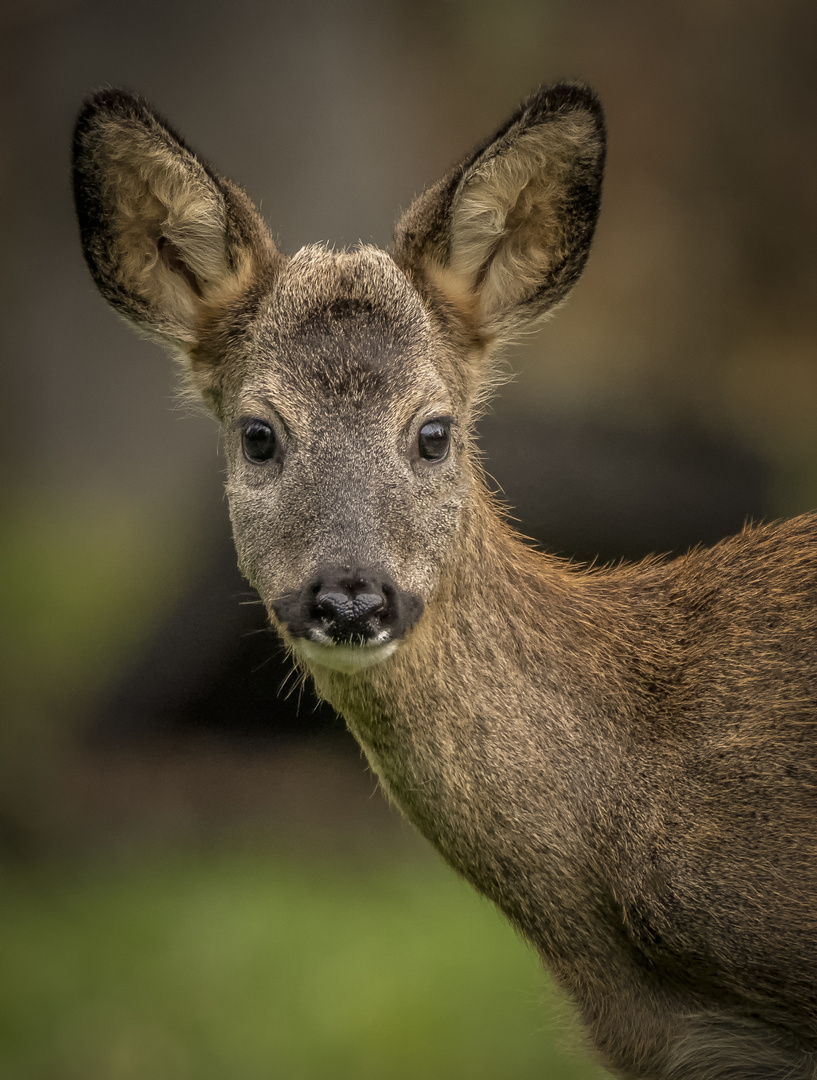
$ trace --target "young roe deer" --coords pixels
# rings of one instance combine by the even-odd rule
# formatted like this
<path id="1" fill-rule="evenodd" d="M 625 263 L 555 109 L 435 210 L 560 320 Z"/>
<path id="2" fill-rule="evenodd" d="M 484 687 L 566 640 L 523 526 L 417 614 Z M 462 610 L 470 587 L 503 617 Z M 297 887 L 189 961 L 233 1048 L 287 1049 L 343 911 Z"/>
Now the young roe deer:
<path id="1" fill-rule="evenodd" d="M 241 570 L 260 593 L 275 626 L 322 696 L 344 715 L 389 795 L 456 870 L 493 901 L 537 949 L 556 981 L 575 1002 L 599 1059 L 621 1078 L 804 1080 L 817 1070 L 817 515 L 746 529 L 738 536 L 678 558 L 589 571 L 533 550 L 511 530 L 483 481 L 474 443 L 474 420 L 492 387 L 496 349 L 563 301 L 585 264 L 598 212 L 605 148 L 602 108 L 584 86 L 561 84 L 536 93 L 489 139 L 416 200 L 400 221 L 389 252 L 366 246 L 339 252 L 313 245 L 284 257 L 246 196 L 194 153 L 141 99 L 120 91 L 101 91 L 82 110 L 75 134 L 75 193 L 85 255 L 99 290 L 123 316 L 182 356 L 190 381 L 224 427 L 230 511 Z"/>

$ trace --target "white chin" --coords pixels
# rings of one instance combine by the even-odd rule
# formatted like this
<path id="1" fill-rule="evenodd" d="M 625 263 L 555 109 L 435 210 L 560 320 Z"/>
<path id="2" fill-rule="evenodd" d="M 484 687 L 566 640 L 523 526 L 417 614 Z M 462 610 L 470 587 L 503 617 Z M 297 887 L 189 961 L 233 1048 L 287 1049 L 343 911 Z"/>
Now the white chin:
<path id="1" fill-rule="evenodd" d="M 347 645 L 315 642 L 301 638 L 294 642 L 295 649 L 308 664 L 343 672 L 355 672 L 382 662 L 394 653 L 398 646 L 398 642 L 392 641 L 382 644 Z"/>

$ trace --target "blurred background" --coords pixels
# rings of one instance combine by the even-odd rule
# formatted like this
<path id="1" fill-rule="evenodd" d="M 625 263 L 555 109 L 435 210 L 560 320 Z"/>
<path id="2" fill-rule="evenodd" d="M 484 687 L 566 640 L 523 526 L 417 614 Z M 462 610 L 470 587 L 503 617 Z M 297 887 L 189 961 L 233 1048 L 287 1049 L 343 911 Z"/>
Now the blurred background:
<path id="1" fill-rule="evenodd" d="M 306 690 L 288 695 L 285 664 L 254 597 L 235 571 L 215 424 L 179 403 L 168 357 L 127 331 L 97 295 L 80 256 L 69 190 L 69 144 L 74 115 L 90 89 L 113 84 L 141 91 L 222 172 L 243 184 L 288 253 L 311 241 L 388 243 L 396 212 L 502 121 L 533 87 L 562 77 L 584 79 L 598 90 L 607 111 L 610 146 L 603 212 L 590 264 L 566 309 L 508 358 L 515 377 L 482 425 L 489 467 L 528 534 L 549 550 L 583 559 L 618 559 L 712 542 L 753 518 L 791 515 L 817 506 L 817 7 L 808 0 L 620 0 L 393 0 L 143 1 L 5 0 L 0 10 L 3 426 L 1 543 L 3 696 L 0 748 L 0 1076 L 12 1080 L 264 1080 L 268 1078 L 574 1078 L 595 1076 L 534 958 L 491 910 L 448 872 L 387 806 L 343 725 Z"/>

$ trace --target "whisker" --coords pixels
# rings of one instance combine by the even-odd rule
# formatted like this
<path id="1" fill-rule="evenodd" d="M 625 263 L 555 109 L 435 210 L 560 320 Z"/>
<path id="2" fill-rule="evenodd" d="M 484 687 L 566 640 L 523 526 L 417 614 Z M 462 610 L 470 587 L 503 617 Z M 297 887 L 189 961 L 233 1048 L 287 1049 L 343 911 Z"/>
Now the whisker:
<path id="1" fill-rule="evenodd" d="M 247 637 L 263 634 L 274 634 L 275 632 L 272 627 L 260 627 L 242 631 L 240 636 L 243 638 L 249 638 Z"/>
<path id="2" fill-rule="evenodd" d="M 287 689 L 288 685 L 296 674 L 294 667 L 286 673 L 279 687 L 278 694 L 279 697 L 283 695 L 284 699 L 288 700 L 296 690 L 298 685 L 297 681 L 293 682 L 291 686 Z"/>
<path id="3" fill-rule="evenodd" d="M 252 670 L 251 674 L 255 674 L 272 662 L 274 658 L 274 654 L 271 653 L 269 656 L 264 659 L 254 668 Z"/>

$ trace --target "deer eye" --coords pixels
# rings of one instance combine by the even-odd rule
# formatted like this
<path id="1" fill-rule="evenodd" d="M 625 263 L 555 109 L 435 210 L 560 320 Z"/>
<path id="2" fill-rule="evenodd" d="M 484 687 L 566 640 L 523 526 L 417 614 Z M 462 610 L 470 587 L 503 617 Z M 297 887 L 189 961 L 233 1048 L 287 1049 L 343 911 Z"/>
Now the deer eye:
<path id="1" fill-rule="evenodd" d="M 436 419 L 426 423 L 420 430 L 418 436 L 418 451 L 421 458 L 431 461 L 441 461 L 448 455 L 450 444 L 450 421 L 446 419 Z"/>
<path id="2" fill-rule="evenodd" d="M 242 438 L 243 453 L 246 459 L 253 464 L 262 464 L 270 460 L 276 452 L 277 442 L 273 428 L 264 421 L 254 419 L 246 421 L 243 425 Z"/>

